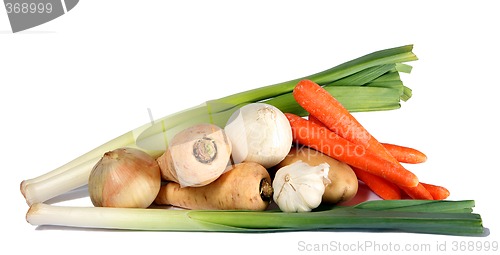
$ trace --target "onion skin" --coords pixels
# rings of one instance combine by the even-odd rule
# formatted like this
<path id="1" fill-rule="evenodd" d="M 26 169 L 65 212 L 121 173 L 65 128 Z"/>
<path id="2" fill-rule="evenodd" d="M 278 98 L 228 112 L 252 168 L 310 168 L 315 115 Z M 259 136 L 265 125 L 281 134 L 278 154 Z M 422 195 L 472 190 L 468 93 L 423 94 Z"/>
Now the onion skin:
<path id="1" fill-rule="evenodd" d="M 120 148 L 106 153 L 94 167 L 89 177 L 88 187 L 91 200 L 94 206 L 99 207 L 141 208 L 146 208 L 151 205 L 159 191 L 161 184 L 161 178 L 160 169 L 155 159 L 148 154 L 140 150 L 131 148 Z"/>

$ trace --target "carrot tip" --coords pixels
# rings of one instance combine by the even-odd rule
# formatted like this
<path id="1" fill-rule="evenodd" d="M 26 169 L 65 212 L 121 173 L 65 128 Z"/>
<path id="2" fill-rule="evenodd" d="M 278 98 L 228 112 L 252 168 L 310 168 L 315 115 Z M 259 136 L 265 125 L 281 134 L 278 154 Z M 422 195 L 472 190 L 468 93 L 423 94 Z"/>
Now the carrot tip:
<path id="1" fill-rule="evenodd" d="M 445 199 L 450 196 L 450 191 L 444 187 L 430 184 L 424 183 L 421 184 L 429 191 L 432 196 L 434 200 L 441 200 Z"/>

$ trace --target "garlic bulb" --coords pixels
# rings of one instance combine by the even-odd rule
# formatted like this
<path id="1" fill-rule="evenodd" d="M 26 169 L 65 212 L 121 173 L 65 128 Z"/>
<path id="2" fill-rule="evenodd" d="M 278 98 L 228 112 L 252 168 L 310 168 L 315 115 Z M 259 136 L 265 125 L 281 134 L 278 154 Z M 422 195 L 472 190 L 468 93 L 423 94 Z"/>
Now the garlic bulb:
<path id="1" fill-rule="evenodd" d="M 160 169 L 155 159 L 148 154 L 140 150 L 131 148 L 120 148 L 106 153 L 93 168 L 89 177 L 88 188 L 91 200 L 94 205 L 98 207 L 117 207 L 140 208 L 145 208 L 152 204 L 160 189 L 161 181 Z"/>
<path id="2" fill-rule="evenodd" d="M 292 140 L 292 134 L 290 124 L 285 115 L 277 108 L 271 105 L 263 103 L 252 103 L 242 107 L 232 114 L 224 129 L 231 142 L 233 147 L 232 158 L 235 163 L 239 163 L 245 161 L 250 161 L 258 163 L 267 168 L 269 168 L 277 164 L 286 157 L 291 148 Z"/>
<path id="3" fill-rule="evenodd" d="M 283 212 L 305 212 L 310 211 L 320 205 L 325 188 L 325 186 L 331 182 L 328 178 L 329 164 L 323 163 L 317 166 L 312 166 L 302 161 L 296 161 L 296 162 L 281 168 L 277 171 L 272 185 L 274 190 L 273 198 L 276 203 Z"/>

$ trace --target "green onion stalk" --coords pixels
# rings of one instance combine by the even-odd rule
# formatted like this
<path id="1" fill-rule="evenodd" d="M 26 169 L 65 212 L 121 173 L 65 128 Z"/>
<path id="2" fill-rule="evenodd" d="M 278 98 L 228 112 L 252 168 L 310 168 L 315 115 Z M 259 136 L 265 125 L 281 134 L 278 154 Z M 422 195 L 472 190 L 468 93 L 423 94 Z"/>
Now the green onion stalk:
<path id="1" fill-rule="evenodd" d="M 336 66 L 327 70 L 301 78 L 263 87 L 208 101 L 198 106 L 181 111 L 167 116 L 128 132 L 88 152 L 60 167 L 43 175 L 21 182 L 21 192 L 29 205 L 43 202 L 87 184 L 89 175 L 93 167 L 106 152 L 122 147 L 130 147 L 140 149 L 155 157 L 160 156 L 168 147 L 168 142 L 178 132 L 193 125 L 201 123 L 210 123 L 223 127 L 233 112 L 247 104 L 258 102 L 264 102 L 275 106 L 284 112 L 294 113 L 303 117 L 308 113 L 296 103 L 293 97 L 292 92 L 297 82 L 303 79 L 309 79 L 324 87 L 327 91 L 335 97 L 351 112 L 391 110 L 400 108 L 400 102 L 408 100 L 411 96 L 411 89 L 405 86 L 401 80 L 399 73 L 409 73 L 412 67 L 404 63 L 417 60 L 412 44 L 374 52 Z"/>
<path id="2" fill-rule="evenodd" d="M 454 201 L 404 200 L 374 200 L 351 206 L 323 206 L 311 212 L 287 213 L 279 211 L 215 211 L 193 210 L 167 210 L 163 208 L 151 208 L 145 209 L 129 208 L 83 207 L 60 206 L 38 203 L 31 206 L 26 216 L 27 221 L 33 225 L 52 225 L 85 228 L 132 230 L 163 231 L 228 232 L 263 232 L 332 230 L 339 231 L 387 231 L 464 236 L 484 236 L 488 234 L 483 227 L 480 215 L 471 212 L 475 202 L 471 200 Z"/>

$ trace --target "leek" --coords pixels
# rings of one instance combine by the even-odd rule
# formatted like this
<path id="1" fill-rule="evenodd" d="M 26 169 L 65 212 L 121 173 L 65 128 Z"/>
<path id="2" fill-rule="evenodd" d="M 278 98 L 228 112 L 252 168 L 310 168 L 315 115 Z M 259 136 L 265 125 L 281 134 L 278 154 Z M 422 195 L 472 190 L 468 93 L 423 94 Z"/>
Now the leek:
<path id="1" fill-rule="evenodd" d="M 152 124 L 146 124 L 122 135 L 100 146 L 56 169 L 33 179 L 25 180 L 21 183 L 21 191 L 29 205 L 46 201 L 64 193 L 85 185 L 92 167 L 105 152 L 121 147 L 131 147 L 143 150 L 155 157 L 161 155 L 168 146 L 168 141 L 179 131 L 198 123 L 212 123 L 223 127 L 232 113 L 245 104 L 257 102 L 264 102 L 274 105 L 283 111 L 297 114 L 303 116 L 307 114 L 301 107 L 297 105 L 291 94 L 297 82 L 303 79 L 311 79 L 324 87 L 352 112 L 390 110 L 400 108 L 400 100 L 407 101 L 411 96 L 411 90 L 403 84 L 397 72 L 411 72 L 411 67 L 403 63 L 416 60 L 412 45 L 398 47 L 374 52 L 312 75 L 273 85 L 263 87 L 208 101 L 198 106 L 178 112 L 157 120 Z"/>
<path id="2" fill-rule="evenodd" d="M 143 209 L 91 207 L 80 207 L 58 206 L 43 204 L 33 204 L 25 217 L 31 225 L 53 225 L 74 227 L 131 230 L 166 231 L 231 232 L 269 232 L 309 230 L 355 230 L 388 231 L 468 236 L 477 236 L 486 235 L 480 215 L 471 213 L 474 201 L 469 200 L 459 201 L 385 200 L 367 201 L 354 206 L 335 206 L 328 208 L 319 208 L 313 212 L 291 213 L 285 213 L 278 211 L 266 211 L 262 212 L 246 211 L 214 211 L 192 210 L 172 210 L 155 208 Z"/>

